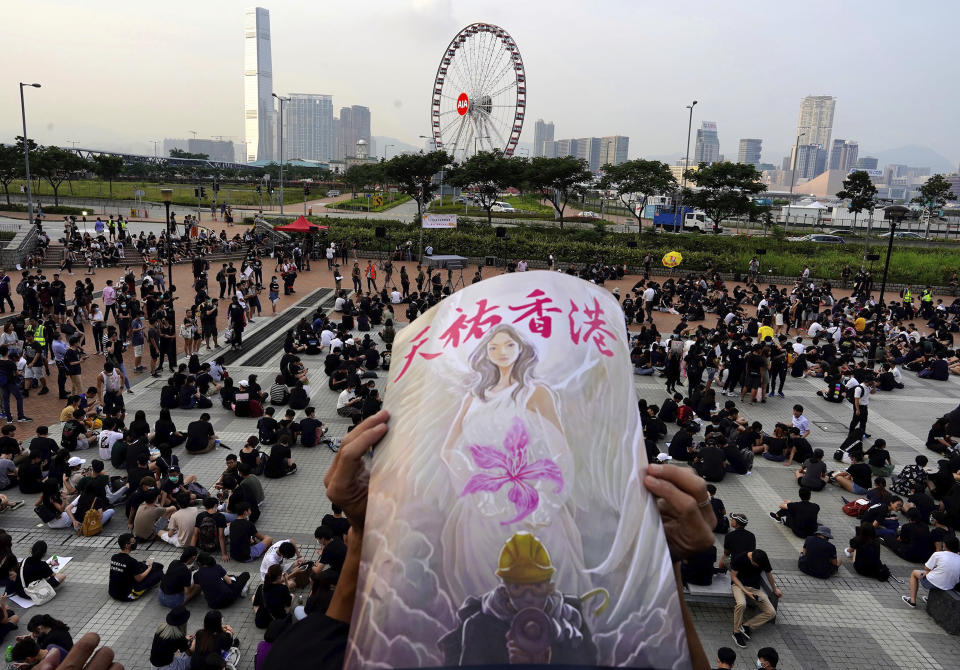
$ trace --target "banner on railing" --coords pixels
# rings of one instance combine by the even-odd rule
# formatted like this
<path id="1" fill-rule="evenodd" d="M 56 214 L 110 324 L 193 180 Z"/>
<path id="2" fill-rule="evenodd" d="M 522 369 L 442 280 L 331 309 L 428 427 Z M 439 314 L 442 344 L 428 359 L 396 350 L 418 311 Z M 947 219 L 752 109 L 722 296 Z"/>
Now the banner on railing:
<path id="1" fill-rule="evenodd" d="M 451 229 L 457 227 L 457 214 L 435 214 L 433 215 L 427 215 L 423 217 L 423 221 L 422 228 L 428 228 Z"/>

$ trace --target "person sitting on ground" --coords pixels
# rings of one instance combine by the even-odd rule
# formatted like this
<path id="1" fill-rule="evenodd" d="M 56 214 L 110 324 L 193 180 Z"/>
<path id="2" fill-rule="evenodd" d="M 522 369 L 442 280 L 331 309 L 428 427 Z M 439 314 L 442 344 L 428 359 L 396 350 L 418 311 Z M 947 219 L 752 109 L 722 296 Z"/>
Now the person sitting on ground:
<path id="1" fill-rule="evenodd" d="M 950 434 L 949 419 L 946 417 L 940 417 L 934 423 L 928 433 L 926 441 L 926 447 L 940 454 L 948 454 L 955 451 L 957 443 Z"/>
<path id="2" fill-rule="evenodd" d="M 309 406 L 304 409 L 305 414 L 305 418 L 301 419 L 298 424 L 301 445 L 305 447 L 314 447 L 323 439 L 326 433 L 326 428 L 320 419 L 315 418 L 315 407 Z"/>
<path id="3" fill-rule="evenodd" d="M 933 523 L 933 527 L 931 530 L 931 540 L 933 541 L 934 551 L 943 551 L 945 548 L 945 542 L 947 538 L 956 536 L 953 530 L 950 526 L 950 521 L 946 512 L 938 510 L 931 514 L 931 519 Z"/>
<path id="4" fill-rule="evenodd" d="M 276 410 L 272 407 L 266 407 L 263 416 L 259 419 L 257 423 L 259 442 L 264 445 L 270 445 L 276 442 L 279 431 L 279 424 L 274 417 Z"/>
<path id="5" fill-rule="evenodd" d="M 223 656 L 234 646 L 234 631 L 232 627 L 223 623 L 222 613 L 215 609 L 207 612 L 204 618 L 202 629 L 196 631 L 191 644 L 190 653 L 192 660 L 191 670 L 220 670 L 225 667 Z"/>
<path id="6" fill-rule="evenodd" d="M 165 621 L 156 630 L 152 640 L 149 661 L 152 667 L 162 670 L 188 670 L 191 666 L 191 658 L 188 653 L 193 639 L 187 635 L 187 623 L 191 614 L 189 610 L 181 605 L 175 607 L 166 614 Z"/>
<path id="7" fill-rule="evenodd" d="M 925 468 L 928 463 L 927 457 L 922 454 L 915 455 L 915 463 L 904 467 L 899 474 L 894 478 L 891 490 L 896 494 L 903 496 L 909 496 L 916 488 L 918 484 L 923 488 L 927 487 L 928 474 Z"/>
<path id="8" fill-rule="evenodd" d="M 866 492 L 865 497 L 871 503 L 879 502 L 885 503 L 892 494 L 887 488 L 885 478 L 881 477 L 874 478 L 874 487 Z"/>
<path id="9" fill-rule="evenodd" d="M 100 513 L 100 520 L 101 526 L 106 525 L 114 515 L 114 510 L 105 496 L 98 495 L 98 491 L 89 479 L 81 479 L 76 486 L 79 496 L 70 503 L 68 508 L 73 519 L 74 530 L 80 531 L 89 511 L 97 509 Z"/>
<path id="10" fill-rule="evenodd" d="M 321 525 L 331 527 L 335 533 L 345 540 L 348 531 L 350 527 L 350 520 L 343 516 L 343 512 L 340 506 L 331 502 L 331 514 L 325 514 L 321 521 Z M 707 485 L 709 489 L 711 485 Z"/>
<path id="11" fill-rule="evenodd" d="M 221 406 L 230 411 L 234 411 L 235 398 L 237 389 L 234 386 L 232 378 L 228 377 L 223 380 L 223 385 L 219 392 L 220 396 Z"/>
<path id="12" fill-rule="evenodd" d="M 321 525 L 315 529 L 314 535 L 320 547 L 320 555 L 317 563 L 313 568 L 313 573 L 319 573 L 328 568 L 341 572 L 346 558 L 347 550 L 345 542 L 330 527 Z"/>
<path id="13" fill-rule="evenodd" d="M 197 455 L 207 453 L 214 450 L 217 445 L 217 436 L 210 422 L 210 415 L 205 412 L 200 415 L 199 420 L 189 423 L 187 430 L 187 438 L 185 442 L 186 451 L 191 454 Z"/>
<path id="14" fill-rule="evenodd" d="M 155 491 L 149 491 L 144 496 L 144 501 L 137 510 L 134 519 L 133 531 L 138 541 L 148 542 L 157 538 L 157 529 L 165 527 L 170 517 L 176 510 L 175 506 L 165 507 L 158 505 L 159 494 Z"/>
<path id="15" fill-rule="evenodd" d="M 361 420 L 363 398 L 357 396 L 355 392 L 355 387 L 353 383 L 348 381 L 345 390 L 341 392 L 338 398 L 336 410 L 338 415 L 342 417 L 350 418 L 354 425 L 358 425 Z"/>
<path id="16" fill-rule="evenodd" d="M 847 557 L 853 559 L 854 570 L 860 575 L 885 581 L 889 576 L 889 569 L 881 562 L 881 546 L 874 525 L 868 521 L 858 527 L 854 538 L 850 540 L 849 547 L 844 552 Z"/>
<path id="17" fill-rule="evenodd" d="M 226 538 L 227 518 L 225 514 L 218 509 L 219 503 L 217 499 L 212 496 L 207 496 L 203 501 L 203 511 L 198 514 L 194 524 L 193 537 L 189 544 L 212 555 L 219 550 L 221 560 L 230 561 L 230 556 L 227 552 L 227 542 Z"/>
<path id="18" fill-rule="evenodd" d="M 25 557 L 17 574 L 18 584 L 17 591 L 22 592 L 25 587 L 36 581 L 43 579 L 53 588 L 58 588 L 66 581 L 67 575 L 62 572 L 55 572 L 45 559 L 48 547 L 47 543 L 41 540 L 33 543 L 29 556 Z"/>
<path id="19" fill-rule="evenodd" d="M 788 441 L 783 426 L 778 424 L 774 429 L 774 433 L 772 436 L 768 435 L 762 438 L 762 443 L 759 447 L 754 447 L 754 454 L 760 454 L 765 459 L 777 462 L 783 462 L 787 459 Z"/>
<path id="20" fill-rule="evenodd" d="M 717 522 L 713 530 L 714 533 L 725 534 L 729 531 L 730 525 L 729 519 L 727 518 L 724 504 L 720 498 L 716 496 L 717 490 L 715 484 L 707 484 L 707 491 L 710 496 L 710 503 L 715 515 Z"/>
<path id="21" fill-rule="evenodd" d="M 245 465 L 250 468 L 251 472 L 257 475 L 263 474 L 266 462 L 266 456 L 257 448 L 261 441 L 255 436 L 250 436 L 239 452 L 238 476 L 239 478 L 239 467 Z"/>
<path id="22" fill-rule="evenodd" d="M 289 539 L 276 542 L 265 553 L 261 562 L 260 571 L 261 579 L 266 580 L 267 571 L 274 565 L 280 566 L 290 589 L 293 590 L 307 584 L 309 567 L 312 567 L 312 562 L 303 559 L 295 542 Z"/>
<path id="23" fill-rule="evenodd" d="M 282 375 L 276 375 L 274 383 L 270 388 L 269 395 L 271 405 L 280 406 L 286 405 L 289 400 L 290 393 Z"/>
<path id="24" fill-rule="evenodd" d="M 175 497 L 177 510 L 170 515 L 167 529 L 159 533 L 160 539 L 176 547 L 188 547 L 194 535 L 196 518 L 199 511 L 193 504 L 190 494 L 185 491 L 180 491 Z"/>
<path id="25" fill-rule="evenodd" d="M 263 578 L 263 584 L 256 591 L 252 601 L 255 617 L 255 624 L 258 628 L 265 629 L 274 621 L 283 619 L 287 614 L 292 602 L 292 597 L 288 583 L 284 576 L 283 567 L 279 564 L 273 564 L 267 570 Z"/>
<path id="26" fill-rule="evenodd" d="M 915 570 L 910 573 L 910 594 L 901 597 L 904 602 L 915 609 L 918 590 L 920 585 L 929 590 L 937 589 L 947 591 L 954 589 L 960 581 L 960 540 L 954 536 L 945 541 L 945 551 L 935 552 L 926 562 L 923 570 Z"/>
<path id="27" fill-rule="evenodd" d="M 693 466 L 697 473 L 707 481 L 712 482 L 718 482 L 722 481 L 726 473 L 727 463 L 723 451 L 712 437 L 711 438 L 706 441 L 705 446 L 698 451 L 695 456 L 693 462 Z"/>
<path id="28" fill-rule="evenodd" d="M 237 519 L 230 523 L 229 543 L 231 559 L 241 562 L 248 562 L 260 558 L 272 544 L 273 540 L 270 536 L 266 536 L 259 532 L 253 522 L 249 521 L 250 511 L 249 503 L 243 502 L 237 506 Z"/>
<path id="29" fill-rule="evenodd" d="M 804 573 L 817 578 L 825 579 L 837 573 L 841 561 L 837 556 L 836 547 L 829 541 L 833 538 L 830 528 L 825 526 L 818 526 L 815 533 L 807 537 L 801 550 L 801 554 L 798 560 L 798 568 Z"/>
<path id="30" fill-rule="evenodd" d="M 714 565 L 716 561 L 717 554 L 717 550 L 715 546 L 711 546 L 704 550 L 699 552 L 681 561 L 681 578 L 682 582 L 685 586 L 689 584 L 704 586 L 708 586 L 712 584 L 713 579 L 715 572 Z"/>
<path id="31" fill-rule="evenodd" d="M 820 491 L 826 486 L 827 480 L 827 470 L 826 465 L 823 461 L 823 451 L 819 448 L 814 451 L 812 455 L 796 473 L 797 482 L 798 486 L 806 488 L 813 491 Z"/>
<path id="32" fill-rule="evenodd" d="M 295 418 L 297 413 L 292 409 L 286 410 L 284 418 L 278 422 L 278 440 L 285 435 L 288 437 L 289 445 L 295 445 L 298 439 L 300 430 L 299 423 Z"/>
<path id="33" fill-rule="evenodd" d="M 264 470 L 264 476 L 268 478 L 281 478 L 296 473 L 297 469 L 297 465 L 293 461 L 290 446 L 290 439 L 288 434 L 282 434 L 276 444 L 271 447 L 271 451 Z"/>
<path id="34" fill-rule="evenodd" d="M 921 513 L 914 508 L 905 511 L 908 522 L 898 528 L 896 536 L 888 536 L 881 538 L 882 543 L 901 558 L 909 562 L 925 562 L 934 552 L 933 540 L 927 522 L 921 518 Z"/>
<path id="35" fill-rule="evenodd" d="M 673 460 L 680 462 L 688 462 L 693 461 L 696 451 L 696 446 L 693 439 L 693 435 L 698 431 L 699 427 L 694 421 L 688 421 L 679 428 L 671 439 L 668 448 L 668 453 Z"/>
<path id="36" fill-rule="evenodd" d="M 828 474 L 829 482 L 842 488 L 847 492 L 859 495 L 865 495 L 871 484 L 872 474 L 871 467 L 863 462 L 863 452 L 853 447 L 848 453 L 851 463 L 845 472 L 832 473 L 832 477 Z"/>
<path id="37" fill-rule="evenodd" d="M 68 652 L 55 643 L 50 643 L 43 647 L 31 636 L 22 636 L 9 648 L 9 658 L 15 665 L 10 667 L 29 668 L 38 667 L 51 651 L 56 652 L 58 658 L 65 659 Z M 50 667 L 55 667 L 46 663 Z"/>
<path id="38" fill-rule="evenodd" d="M 192 583 L 192 572 L 193 566 L 199 553 L 198 547 L 188 546 L 182 550 L 179 558 L 172 561 L 166 570 L 160 583 L 160 587 L 158 591 L 158 601 L 163 607 L 174 608 L 183 605 L 188 602 L 200 592 L 200 588 Z"/>
<path id="39" fill-rule="evenodd" d="M 199 586 L 209 607 L 213 609 L 221 609 L 231 605 L 246 594 L 250 577 L 249 571 L 235 576 L 228 575 L 226 571 L 222 566 L 217 564 L 213 556 L 206 552 L 200 552 L 197 558 L 198 568 L 193 577 L 193 584 Z"/>
<path id="40" fill-rule="evenodd" d="M 899 526 L 898 516 L 903 506 L 903 500 L 897 496 L 891 496 L 886 503 L 874 503 L 868 507 L 861 517 L 861 522 L 869 522 L 875 527 L 877 536 L 882 539 L 895 537 Z"/>
<path id="41" fill-rule="evenodd" d="M 68 625 L 48 614 L 33 615 L 26 626 L 41 648 L 46 648 L 50 644 L 55 644 L 68 652 L 73 648 L 74 644 Z"/>
<path id="42" fill-rule="evenodd" d="M 131 533 L 123 533 L 116 539 L 121 551 L 111 556 L 108 592 L 113 599 L 121 601 L 132 601 L 140 598 L 150 589 L 159 584 L 163 575 L 163 565 L 150 560 L 146 563 L 140 562 L 133 558 L 131 554 L 137 547 L 136 537 Z"/>
<path id="43" fill-rule="evenodd" d="M 811 492 L 808 488 L 800 487 L 798 495 L 801 500 L 794 502 L 786 500 L 781 503 L 777 511 L 768 513 L 774 520 L 789 527 L 798 538 L 806 538 L 815 532 L 818 526 L 819 505 L 810 502 Z"/>
<path id="44" fill-rule="evenodd" d="M 865 453 L 867 463 L 870 467 L 873 475 L 881 477 L 888 477 L 893 471 L 893 466 L 890 455 L 886 448 L 886 442 L 882 439 L 876 439 L 874 443 Z"/>
<path id="45" fill-rule="evenodd" d="M 301 381 L 297 381 L 290 394 L 289 404 L 292 410 L 304 410 L 310 403 L 310 397 L 306 386 Z"/>

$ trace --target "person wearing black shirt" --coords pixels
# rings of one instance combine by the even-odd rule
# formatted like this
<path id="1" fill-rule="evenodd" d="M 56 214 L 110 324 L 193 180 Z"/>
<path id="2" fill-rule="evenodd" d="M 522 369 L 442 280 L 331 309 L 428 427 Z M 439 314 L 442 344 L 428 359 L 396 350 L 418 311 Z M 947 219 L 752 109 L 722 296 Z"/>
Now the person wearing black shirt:
<path id="1" fill-rule="evenodd" d="M 886 536 L 882 538 L 882 542 L 902 559 L 911 562 L 926 562 L 934 551 L 934 542 L 927 522 L 921 519 L 920 512 L 914 508 L 905 512 L 908 522 L 898 528 L 897 536 Z"/>
<path id="2" fill-rule="evenodd" d="M 775 583 L 771 565 L 764 550 L 752 550 L 734 557 L 730 565 L 731 586 L 735 601 L 733 624 L 733 636 L 738 646 L 745 647 L 755 630 L 775 617 L 776 611 L 762 587 L 762 574 L 766 574 L 774 593 L 778 598 L 782 597 L 782 593 Z M 751 598 L 761 611 L 744 623 L 743 618 L 747 597 Z"/>
<path id="3" fill-rule="evenodd" d="M 40 648 L 46 648 L 49 644 L 54 644 L 68 651 L 73 648 L 74 643 L 69 631 L 69 626 L 47 614 L 40 614 L 32 617 L 27 625 L 28 630 L 34 635 Z"/>
<path id="4" fill-rule="evenodd" d="M 33 494 L 40 493 L 43 488 L 43 475 L 41 461 L 41 454 L 31 451 L 29 454 L 29 460 L 23 463 L 17 468 L 18 482 L 19 490 L 25 494 Z"/>
<path id="5" fill-rule="evenodd" d="M 321 521 L 321 526 L 326 526 L 332 528 L 335 534 L 345 539 L 350 526 L 349 520 L 342 515 L 342 510 L 336 503 L 331 504 L 332 514 L 324 515 Z"/>
<path id="6" fill-rule="evenodd" d="M 54 454 L 59 450 L 59 446 L 56 441 L 48 437 L 48 428 L 45 426 L 38 426 L 36 430 L 36 436 L 30 441 L 30 449 L 31 453 L 37 453 L 41 455 L 41 463 L 47 465 Z"/>
<path id="7" fill-rule="evenodd" d="M 116 600 L 123 601 L 132 601 L 140 598 L 150 589 L 159 584 L 163 576 L 163 565 L 150 560 L 146 563 L 138 561 L 131 556 L 132 551 L 137 548 L 137 541 L 133 533 L 125 533 L 116 538 L 121 551 L 111 556 L 108 591 L 109 595 Z"/>
<path id="8" fill-rule="evenodd" d="M 722 481 L 726 472 L 726 462 L 724 453 L 714 441 L 708 441 L 706 445 L 699 451 L 694 459 L 693 467 L 701 477 L 710 482 L 718 482 Z"/>
<path id="9" fill-rule="evenodd" d="M 165 623 L 159 626 L 153 637 L 149 659 L 151 666 L 159 668 L 175 667 L 190 667 L 190 657 L 185 654 L 190 650 L 191 640 L 187 637 L 186 627 L 191 612 L 181 605 L 174 608 L 166 614 Z M 179 666 L 172 665 L 177 658 L 182 659 Z M 178 651 L 181 655 L 177 656 Z"/>
<path id="10" fill-rule="evenodd" d="M 255 595 L 253 603 L 255 615 L 255 625 L 259 628 L 264 629 L 268 627 L 272 621 L 283 619 L 292 603 L 292 596 L 283 572 L 282 564 L 273 564 L 268 569 L 263 583 Z"/>
<path id="11" fill-rule="evenodd" d="M 315 408 L 310 406 L 305 409 L 305 418 L 301 419 L 299 423 L 300 435 L 300 441 L 303 447 L 315 447 L 319 441 L 322 434 L 323 423 L 314 416 L 315 412 Z"/>
<path id="12" fill-rule="evenodd" d="M 672 459 L 685 462 L 692 461 L 694 457 L 693 451 L 694 445 L 692 435 L 697 425 L 691 422 L 681 427 L 672 438 L 668 448 L 668 452 Z"/>
<path id="13" fill-rule="evenodd" d="M 314 571 L 318 573 L 327 567 L 339 572 L 342 570 L 347 553 L 346 545 L 343 540 L 331 527 L 322 525 L 315 529 L 315 538 L 318 542 L 321 548 L 317 566 L 314 567 Z"/>
<path id="14" fill-rule="evenodd" d="M 798 568 L 804 573 L 817 578 L 825 579 L 836 573 L 841 562 L 837 557 L 836 547 L 830 541 L 832 537 L 831 530 L 825 526 L 819 526 L 814 533 L 807 538 L 801 551 L 801 555 L 798 559 Z"/>
<path id="15" fill-rule="evenodd" d="M 54 588 L 58 588 L 66 578 L 65 573 L 54 571 L 44 558 L 48 548 L 47 543 L 41 540 L 34 543 L 31 548 L 30 555 L 24 558 L 17 575 L 18 581 L 17 591 L 21 592 L 25 586 L 42 579 Z"/>
<path id="16" fill-rule="evenodd" d="M 887 537 L 891 538 L 895 537 L 899 524 L 897 517 L 903 506 L 903 500 L 897 496 L 892 496 L 884 503 L 875 503 L 866 510 L 861 517 L 861 522 L 870 524 L 875 528 L 877 536 L 882 538 Z"/>
<path id="17" fill-rule="evenodd" d="M 230 524 L 229 546 L 231 558 L 240 562 L 248 562 L 260 558 L 273 543 L 273 539 L 258 532 L 255 525 L 249 520 L 250 508 L 249 503 L 241 502 L 236 506 L 237 519 Z"/>
<path id="18" fill-rule="evenodd" d="M 893 470 L 893 466 L 890 455 L 887 449 L 885 440 L 881 439 L 877 439 L 874 443 L 865 453 L 867 460 L 867 464 L 870 466 L 872 474 L 879 477 L 889 477 Z"/>
<path id="19" fill-rule="evenodd" d="M 286 435 L 282 435 L 278 443 L 272 446 L 264 471 L 264 476 L 268 478 L 281 478 L 293 474 L 297 471 L 297 466 L 292 460 L 291 450 Z"/>
<path id="20" fill-rule="evenodd" d="M 672 423 L 676 421 L 678 407 L 683 398 L 682 394 L 678 393 L 675 393 L 672 398 L 667 398 L 661 406 L 657 417 L 666 424 Z"/>
<path id="21" fill-rule="evenodd" d="M 197 558 L 199 551 L 196 546 L 189 546 L 184 548 L 179 559 L 172 560 L 167 568 L 160 583 L 158 598 L 161 605 L 171 608 L 181 606 L 188 602 L 200 591 L 200 587 L 192 583 L 192 570 Z"/>
<path id="22" fill-rule="evenodd" d="M 746 529 L 747 521 L 746 515 L 739 513 L 734 513 L 730 515 L 730 522 L 732 529 L 724 538 L 723 551 L 723 559 L 719 567 L 723 567 L 724 563 L 733 557 L 745 552 L 754 550 L 756 547 L 756 538 L 754 534 Z"/>
<path id="23" fill-rule="evenodd" d="M 188 425 L 186 442 L 185 446 L 188 453 L 193 454 L 201 454 L 213 451 L 216 447 L 216 435 L 210 421 L 210 415 L 204 412 L 197 421 L 192 422 Z"/>
<path id="24" fill-rule="evenodd" d="M 708 549 L 694 554 L 681 562 L 681 578 L 684 585 L 691 584 L 705 586 L 709 586 L 712 582 L 715 571 L 714 564 L 716 561 L 717 551 L 715 546 L 710 546 Z"/>
<path id="25" fill-rule="evenodd" d="M 874 526 L 866 521 L 857 529 L 855 537 L 850 540 L 850 548 L 845 551 L 846 555 L 852 558 L 855 571 L 861 575 L 886 580 L 890 572 L 881 561 L 881 550 Z"/>
<path id="26" fill-rule="evenodd" d="M 23 409 L 23 394 L 20 387 L 17 370 L 17 360 L 19 360 L 19 352 L 13 351 L 0 361 L 0 392 L 2 392 L 2 405 L 3 413 L 10 423 L 14 420 L 10 407 L 10 395 L 12 394 L 16 400 L 17 414 L 17 419 L 20 423 L 33 420 L 26 416 Z"/>
<path id="27" fill-rule="evenodd" d="M 835 473 L 830 481 L 847 491 L 858 495 L 862 495 L 866 494 L 872 483 L 872 471 L 869 465 L 862 462 L 863 456 L 862 452 L 857 449 L 850 449 L 849 453 L 851 464 L 845 472 L 841 472 Z"/>
<path id="28" fill-rule="evenodd" d="M 199 567 L 193 577 L 193 584 L 201 589 L 209 607 L 213 609 L 221 609 L 234 603 L 245 594 L 250 577 L 249 572 L 244 572 L 236 576 L 230 576 L 223 567 L 217 564 L 213 556 L 205 552 L 200 554 L 197 560 Z"/>
<path id="29" fill-rule="evenodd" d="M 811 490 L 801 486 L 799 490 L 800 501 L 792 502 L 788 500 L 782 502 L 776 512 L 770 512 L 770 516 L 776 521 L 789 527 L 798 538 L 805 538 L 814 533 L 818 526 L 817 517 L 820 509 L 817 504 L 810 502 Z"/>

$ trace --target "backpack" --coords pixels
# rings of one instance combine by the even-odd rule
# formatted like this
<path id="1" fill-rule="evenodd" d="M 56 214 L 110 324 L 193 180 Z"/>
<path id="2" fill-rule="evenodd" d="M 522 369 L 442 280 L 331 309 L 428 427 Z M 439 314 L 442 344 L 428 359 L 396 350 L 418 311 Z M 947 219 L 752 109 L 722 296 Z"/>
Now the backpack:
<path id="1" fill-rule="evenodd" d="M 62 429 L 61 440 L 61 446 L 71 451 L 76 449 L 78 441 L 78 433 L 82 431 L 82 426 L 78 421 L 71 419 L 65 423 Z"/>
<path id="2" fill-rule="evenodd" d="M 211 552 L 216 552 L 219 546 L 216 520 L 208 514 L 200 523 L 198 527 L 198 536 L 197 545 L 202 551 Z"/>
<path id="3" fill-rule="evenodd" d="M 866 498 L 861 498 L 853 501 L 847 502 L 843 505 L 842 510 L 846 515 L 856 518 L 862 517 L 865 512 L 871 507 L 871 503 Z"/>
<path id="4" fill-rule="evenodd" d="M 23 295 L 25 288 L 26 284 L 26 280 L 21 280 L 17 285 L 15 290 L 18 295 Z"/>
<path id="5" fill-rule="evenodd" d="M 119 469 L 123 469 L 125 466 L 127 458 L 128 445 L 122 438 L 114 443 L 111 449 L 110 461 L 112 466 Z"/>
<path id="6" fill-rule="evenodd" d="M 85 514 L 82 523 L 78 532 L 78 536 L 88 537 L 97 535 L 101 533 L 103 529 L 102 516 L 102 510 L 91 507 Z"/>
<path id="7" fill-rule="evenodd" d="M 693 418 L 694 414 L 693 408 L 687 405 L 681 405 L 677 410 L 676 424 L 682 425 Z"/>
<path id="8" fill-rule="evenodd" d="M 849 402 L 853 403 L 855 398 L 855 393 L 858 388 L 862 388 L 862 385 L 858 383 L 856 386 L 851 387 L 846 390 L 846 397 Z"/>

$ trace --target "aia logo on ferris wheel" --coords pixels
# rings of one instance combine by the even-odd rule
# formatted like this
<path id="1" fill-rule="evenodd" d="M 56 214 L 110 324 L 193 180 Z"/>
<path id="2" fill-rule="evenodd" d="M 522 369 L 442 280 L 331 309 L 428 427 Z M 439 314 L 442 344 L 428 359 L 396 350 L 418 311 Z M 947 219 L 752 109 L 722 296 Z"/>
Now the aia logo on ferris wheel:
<path id="1" fill-rule="evenodd" d="M 469 101 L 468 97 L 466 93 L 462 93 L 458 96 L 456 106 L 458 114 L 462 116 L 468 112 L 469 106 Z"/>

